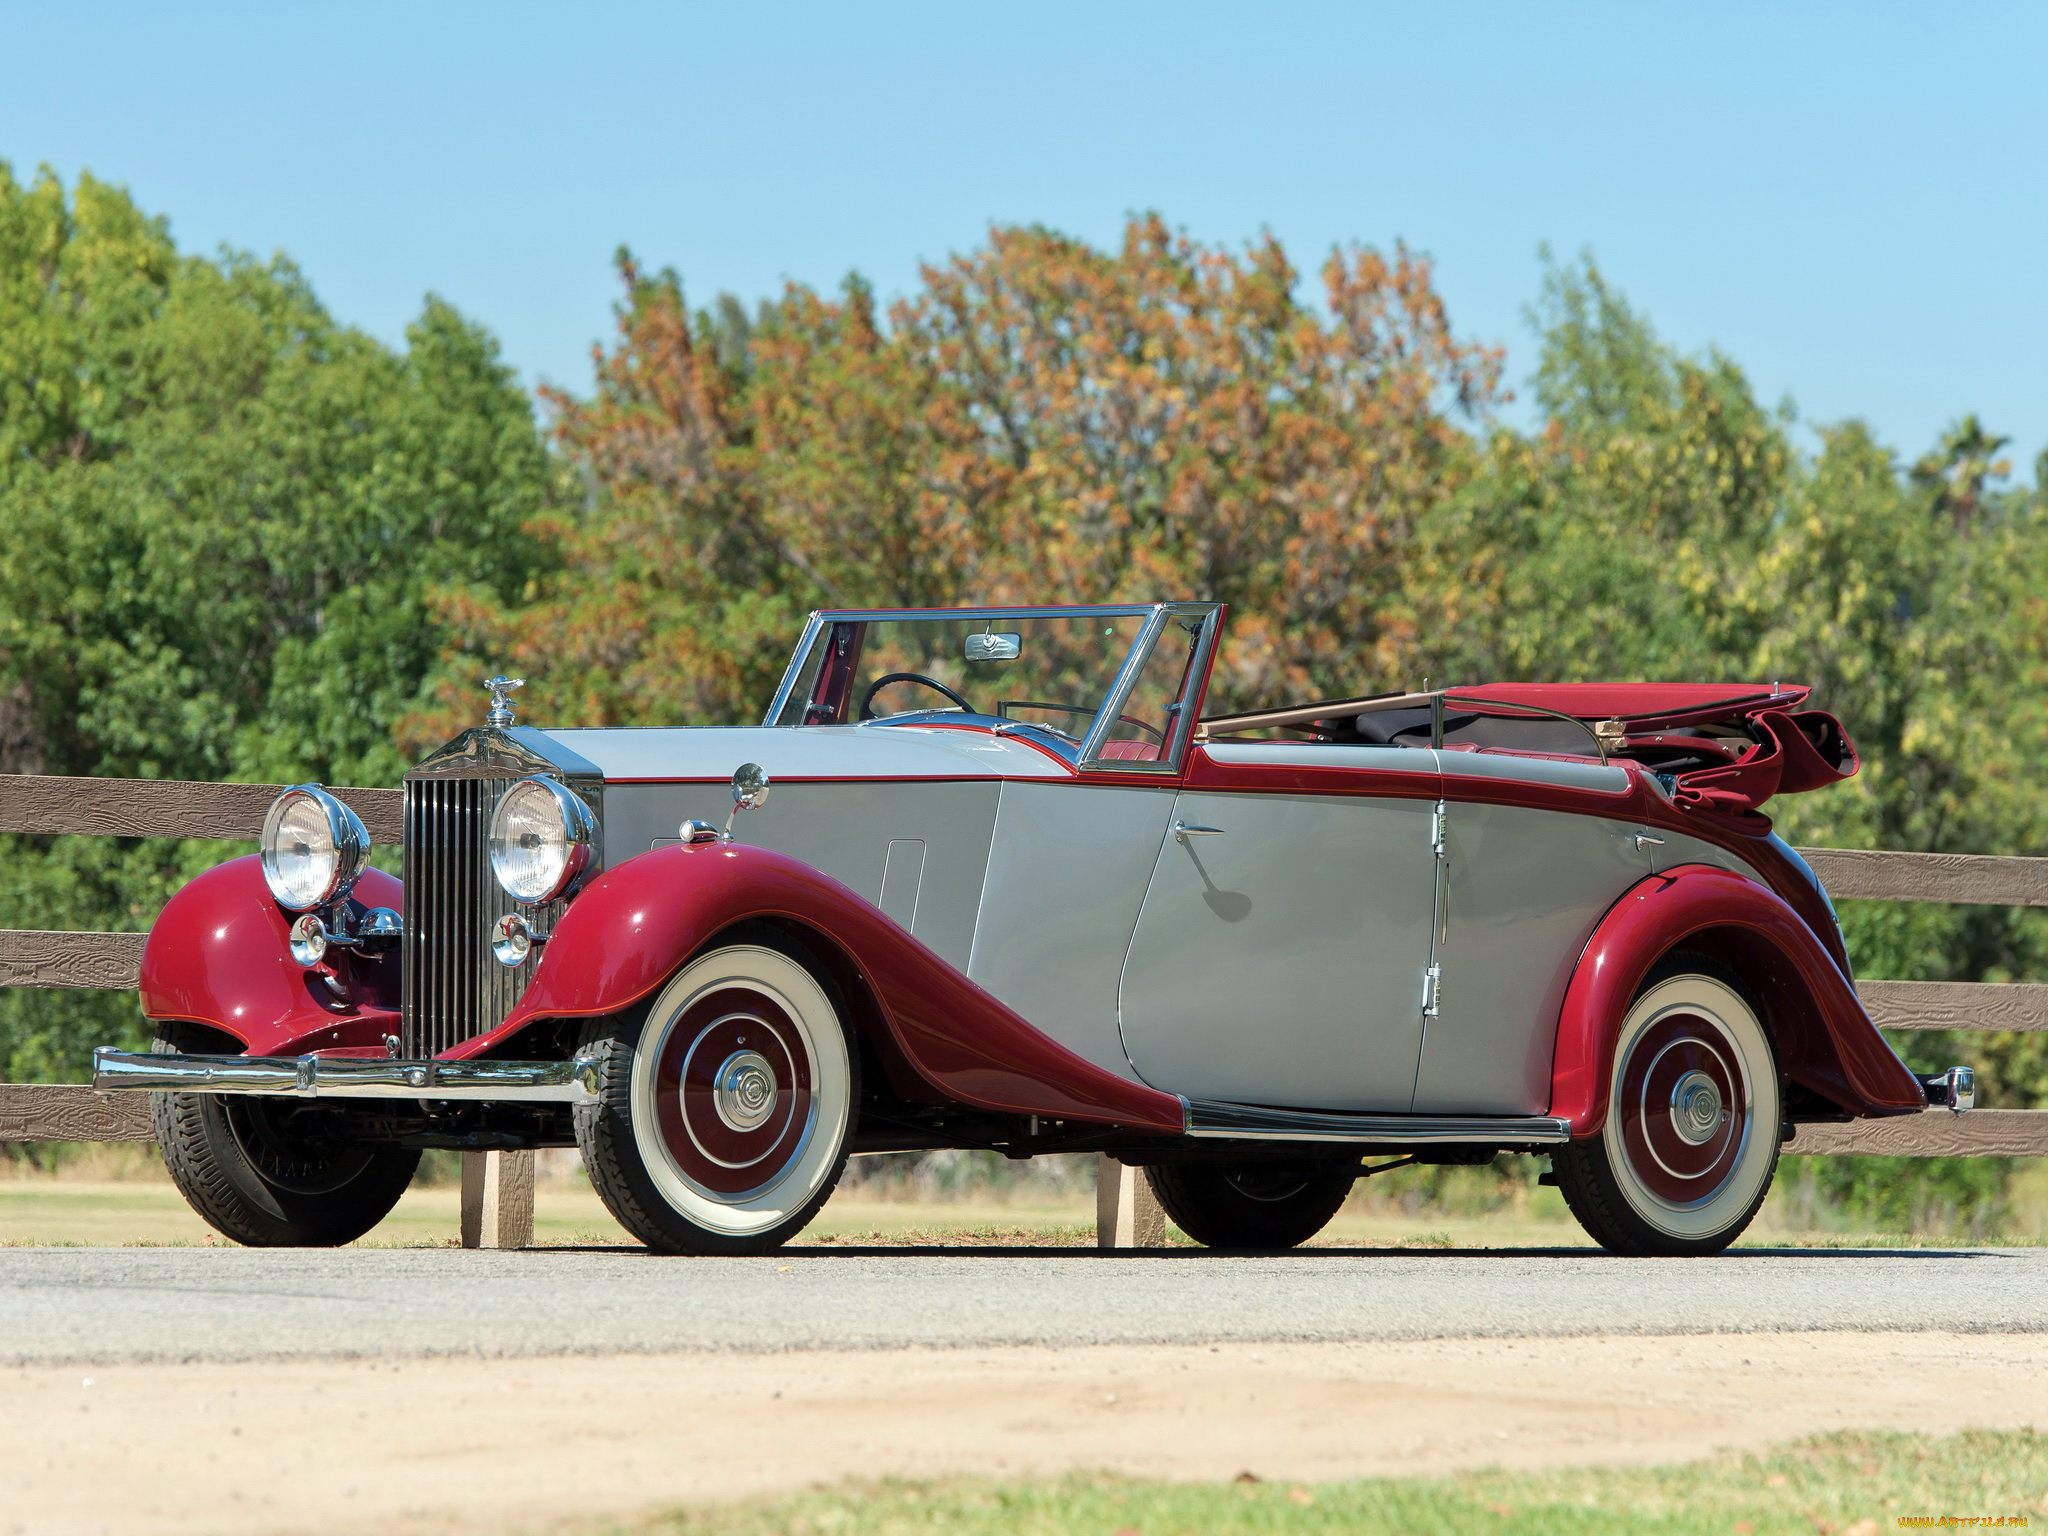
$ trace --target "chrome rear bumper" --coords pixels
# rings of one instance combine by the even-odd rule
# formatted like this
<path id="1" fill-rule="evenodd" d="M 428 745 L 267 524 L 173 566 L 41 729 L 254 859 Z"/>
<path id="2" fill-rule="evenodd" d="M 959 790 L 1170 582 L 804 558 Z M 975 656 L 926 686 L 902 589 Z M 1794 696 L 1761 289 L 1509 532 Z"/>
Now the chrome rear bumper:
<path id="1" fill-rule="evenodd" d="M 294 1057 L 200 1056 L 119 1052 L 103 1046 L 95 1050 L 93 1087 L 98 1093 L 118 1090 L 196 1092 L 282 1096 L 597 1103 L 595 1064 L 584 1061 L 467 1061 Z"/>
<path id="2" fill-rule="evenodd" d="M 1975 1079 L 1973 1068 L 1958 1065 L 1936 1074 L 1915 1074 L 1919 1079 L 1929 1107 L 1944 1108 L 1960 1113 L 1973 1109 L 1975 1101 Z"/>

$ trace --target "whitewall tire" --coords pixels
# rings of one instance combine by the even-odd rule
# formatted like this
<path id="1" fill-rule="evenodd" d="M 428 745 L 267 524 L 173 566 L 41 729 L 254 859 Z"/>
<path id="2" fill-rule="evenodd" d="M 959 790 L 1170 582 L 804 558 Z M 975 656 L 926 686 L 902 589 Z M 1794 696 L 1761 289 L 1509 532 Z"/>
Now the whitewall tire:
<path id="1" fill-rule="evenodd" d="M 1559 1185 L 1574 1214 L 1592 1237 L 1613 1251 L 1638 1255 L 1696 1255 L 1721 1251 L 1747 1227 L 1769 1191 L 1779 1154 L 1782 1115 L 1780 1080 L 1770 1039 L 1758 1012 L 1728 976 L 1698 957 L 1680 957 L 1654 974 L 1626 1014 L 1615 1047 L 1605 1124 L 1599 1136 L 1576 1142 L 1553 1159 Z"/>
<path id="2" fill-rule="evenodd" d="M 859 1055 L 839 999 L 802 947 L 764 928 L 693 959 L 644 1007 L 586 1030 L 582 1050 L 598 1062 L 601 1102 L 576 1111 L 577 1135 L 593 1184 L 620 1223 L 649 1246 L 665 1252 L 738 1254 L 771 1250 L 799 1232 L 829 1197 L 844 1167 L 859 1095 Z"/>

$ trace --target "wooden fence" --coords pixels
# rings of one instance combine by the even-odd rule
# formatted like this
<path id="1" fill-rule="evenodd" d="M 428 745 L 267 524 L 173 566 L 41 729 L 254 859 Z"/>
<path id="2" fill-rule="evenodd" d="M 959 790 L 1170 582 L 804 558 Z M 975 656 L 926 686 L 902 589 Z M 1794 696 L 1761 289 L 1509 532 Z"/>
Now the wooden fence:
<path id="1" fill-rule="evenodd" d="M 0 833 L 254 839 L 280 786 L 0 775 Z M 2048 859 L 1806 849 L 1802 852 L 1833 896 L 1847 898 L 2048 907 Z M 2048 1156 L 2048 1111 L 1982 1110 L 1959 1116 L 1943 1112 L 1848 1124 L 1802 1126 L 1787 1152 L 1842 1154 Z M 1865 981 L 1858 989 L 1875 1022 L 1891 1030 L 2048 1031 L 2048 985 Z M 0 986 L 132 989 L 138 980 L 142 934 L 0 929 Z M 151 1140 L 145 1098 L 138 1094 L 100 1098 L 77 1086 L 0 1084 L 0 1140 Z M 378 843 L 395 844 L 400 836 L 400 791 L 388 789 L 337 789 Z M 480 1209 L 513 1211 L 502 1219 L 517 1228 L 519 1164 L 488 1162 L 479 1155 L 464 1190 L 474 1181 Z M 524 1197 L 530 1213 L 530 1171 Z"/>

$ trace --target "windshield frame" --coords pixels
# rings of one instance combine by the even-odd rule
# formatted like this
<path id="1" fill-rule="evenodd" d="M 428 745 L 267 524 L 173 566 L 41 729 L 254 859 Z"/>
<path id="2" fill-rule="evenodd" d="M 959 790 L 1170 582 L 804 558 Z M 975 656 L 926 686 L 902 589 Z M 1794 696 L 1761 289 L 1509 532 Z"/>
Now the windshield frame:
<path id="1" fill-rule="evenodd" d="M 813 610 L 761 723 L 776 727 L 799 683 L 801 670 L 823 631 L 835 623 L 892 621 L 999 621 L 1012 619 L 1137 618 L 1144 621 L 1108 688 L 1087 733 L 1076 749 L 1077 767 L 1084 770 L 1159 773 L 1177 773 L 1192 734 L 1225 605 L 1208 602 L 1047 606 L 982 606 L 962 608 L 898 608 Z M 1203 624 L 1176 709 L 1174 726 L 1160 762 L 1102 760 L 1098 754 L 1167 624 L 1191 617 L 1201 617 Z"/>

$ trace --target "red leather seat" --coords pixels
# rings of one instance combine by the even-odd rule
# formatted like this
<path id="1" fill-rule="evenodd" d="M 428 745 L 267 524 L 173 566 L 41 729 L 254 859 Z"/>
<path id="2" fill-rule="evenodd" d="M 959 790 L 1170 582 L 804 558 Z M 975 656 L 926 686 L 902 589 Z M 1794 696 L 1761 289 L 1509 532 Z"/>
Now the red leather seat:
<path id="1" fill-rule="evenodd" d="M 1138 740 L 1117 740 L 1105 743 L 1100 754 L 1101 760 L 1144 761 L 1159 761 L 1160 747 L 1153 742 Z"/>

